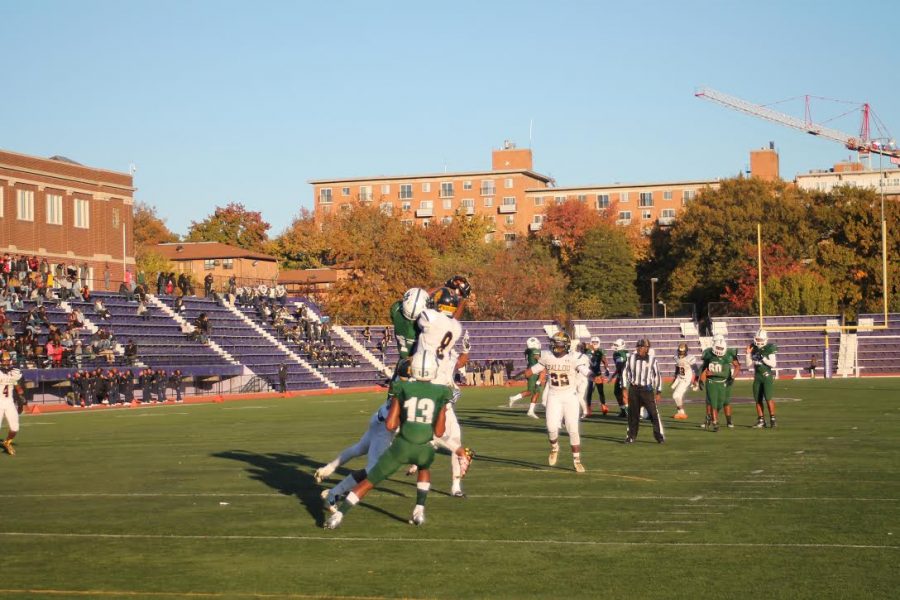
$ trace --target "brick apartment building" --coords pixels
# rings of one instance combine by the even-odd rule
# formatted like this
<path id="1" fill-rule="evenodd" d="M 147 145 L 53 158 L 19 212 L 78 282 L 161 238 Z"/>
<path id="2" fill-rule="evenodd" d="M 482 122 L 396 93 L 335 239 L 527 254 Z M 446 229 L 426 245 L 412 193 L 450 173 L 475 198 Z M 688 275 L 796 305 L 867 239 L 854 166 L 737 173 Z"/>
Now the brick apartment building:
<path id="1" fill-rule="evenodd" d="M 76 264 L 88 263 L 95 289 L 101 285 L 105 268 L 109 267 L 111 281 L 122 281 L 125 268 L 134 269 L 134 254 L 132 233 L 134 180 L 131 174 L 84 166 L 63 157 L 41 158 L 0 150 L 0 252 L 46 257 L 52 266 L 59 263 Z"/>
<path id="2" fill-rule="evenodd" d="M 393 176 L 359 177 L 310 180 L 314 190 L 314 214 L 318 220 L 333 211 L 345 209 L 356 203 L 372 204 L 412 225 L 427 226 L 434 222 L 447 222 L 458 215 L 484 215 L 495 223 L 495 230 L 490 236 L 501 236 L 508 241 L 540 229 L 547 205 L 573 199 L 588 203 L 599 211 L 614 205 L 620 224 L 640 222 L 650 229 L 654 224 L 671 225 L 681 209 L 705 187 L 718 187 L 718 180 L 703 180 L 557 187 L 552 179 L 533 170 L 532 152 L 506 141 L 503 147 L 492 151 L 492 169 L 483 171 Z M 770 177 L 773 170 L 777 179 L 777 154 L 763 149 L 762 160 L 751 158 L 751 165 L 756 165 L 760 176 Z"/>

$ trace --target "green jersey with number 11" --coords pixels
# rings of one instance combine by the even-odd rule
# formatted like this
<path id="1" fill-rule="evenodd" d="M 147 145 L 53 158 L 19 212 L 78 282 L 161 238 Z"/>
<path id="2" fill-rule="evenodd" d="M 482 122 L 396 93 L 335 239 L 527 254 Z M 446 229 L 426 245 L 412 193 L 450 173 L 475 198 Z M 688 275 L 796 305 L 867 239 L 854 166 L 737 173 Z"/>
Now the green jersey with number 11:
<path id="1" fill-rule="evenodd" d="M 452 393 L 448 387 L 423 381 L 395 381 L 391 387 L 392 393 L 400 405 L 400 421 L 399 436 L 411 443 L 418 444 L 424 444 L 430 442 L 434 435 L 434 423 L 443 407 L 451 400 Z"/>

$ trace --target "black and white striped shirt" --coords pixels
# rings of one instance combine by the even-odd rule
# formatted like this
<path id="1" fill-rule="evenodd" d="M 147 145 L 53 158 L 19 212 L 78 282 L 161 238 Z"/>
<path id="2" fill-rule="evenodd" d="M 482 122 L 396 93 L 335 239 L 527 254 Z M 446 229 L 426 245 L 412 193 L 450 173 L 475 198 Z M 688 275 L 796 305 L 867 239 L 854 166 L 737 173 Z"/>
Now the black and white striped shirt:
<path id="1" fill-rule="evenodd" d="M 637 351 L 632 351 L 629 356 L 623 373 L 622 382 L 623 387 L 634 386 L 641 388 L 651 389 L 657 393 L 661 393 L 662 379 L 660 374 L 659 367 L 654 354 L 651 352 L 643 359 L 639 357 Z"/>

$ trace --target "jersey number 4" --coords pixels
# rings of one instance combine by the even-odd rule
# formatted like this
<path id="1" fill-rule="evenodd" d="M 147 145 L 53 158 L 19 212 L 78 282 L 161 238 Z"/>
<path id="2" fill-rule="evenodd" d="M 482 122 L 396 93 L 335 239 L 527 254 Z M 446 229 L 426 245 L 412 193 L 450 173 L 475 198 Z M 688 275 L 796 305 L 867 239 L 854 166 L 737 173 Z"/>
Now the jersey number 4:
<path id="1" fill-rule="evenodd" d="M 406 410 L 406 421 L 409 422 L 431 424 L 433 419 L 435 407 L 434 401 L 428 398 L 420 398 L 412 397 L 405 401 L 403 405 Z"/>
<path id="2" fill-rule="evenodd" d="M 8 384 L 4 385 L 3 390 L 2 397 L 6 398 L 10 398 L 11 397 L 10 390 L 10 386 L 11 385 Z"/>

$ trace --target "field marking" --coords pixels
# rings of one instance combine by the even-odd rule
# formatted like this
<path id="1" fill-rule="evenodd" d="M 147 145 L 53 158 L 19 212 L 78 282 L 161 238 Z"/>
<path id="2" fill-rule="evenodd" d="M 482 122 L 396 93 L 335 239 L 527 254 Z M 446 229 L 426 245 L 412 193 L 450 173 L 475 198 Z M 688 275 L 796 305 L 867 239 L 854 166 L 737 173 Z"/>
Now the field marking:
<path id="1" fill-rule="evenodd" d="M 293 593 L 283 594 L 251 592 L 229 592 L 225 593 L 211 592 L 154 592 L 94 590 L 23 589 L 0 589 L 0 594 L 18 594 L 56 596 L 99 596 L 122 597 L 140 597 L 211 598 L 236 597 L 309 600 L 332 598 L 343 600 L 385 600 L 389 597 L 381 596 L 347 596 L 330 594 L 324 595 L 297 594 Z"/>
<path id="2" fill-rule="evenodd" d="M 467 493 L 467 497 L 479 499 L 587 500 L 657 501 L 662 500 L 695 502 L 702 499 L 712 502 L 737 501 L 747 502 L 768 501 L 811 501 L 834 502 L 900 502 L 900 498 L 817 497 L 789 497 L 697 496 L 693 497 L 645 495 L 631 496 L 619 496 L 584 494 L 473 494 Z M 95 492 L 73 493 L 0 493 L 0 498 L 116 498 L 171 497 L 175 498 L 192 497 L 208 497 L 213 498 L 236 497 L 292 499 L 295 495 L 276 492 L 259 493 L 237 492 L 174 492 L 168 493 L 150 492 L 99 493 Z M 393 498 L 397 494 L 381 493 L 375 491 L 368 496 L 372 497 Z M 684 507 L 718 506 L 722 508 L 735 505 L 709 504 L 692 504 Z"/>
<path id="3" fill-rule="evenodd" d="M 704 521 L 688 520 L 642 520 L 637 522 L 640 524 L 694 524 L 701 523 Z"/>
<path id="4" fill-rule="evenodd" d="M 230 541 L 286 541 L 313 542 L 324 541 L 343 542 L 408 543 L 417 542 L 446 544 L 451 543 L 479 544 L 586 546 L 629 546 L 722 547 L 761 548 L 861 549 L 890 550 L 900 550 L 900 545 L 849 544 L 801 543 L 685 542 L 636 542 L 585 540 L 470 538 L 418 538 L 396 537 L 369 537 L 326 535 L 315 536 L 267 535 L 191 535 L 143 534 L 65 533 L 36 532 L 0 532 L 0 537 L 14 538 L 97 539 L 182 540 Z M 628 533 L 648 533 L 653 531 L 643 530 L 629 530 Z"/>
<path id="5" fill-rule="evenodd" d="M 157 417 L 161 417 L 177 415 L 187 415 L 190 413 L 184 412 L 168 412 L 156 414 L 148 412 L 141 412 L 143 413 L 125 415 L 121 414 L 116 415 L 115 418 L 136 418 Z"/>
<path id="6" fill-rule="evenodd" d="M 269 406 L 242 406 L 238 407 L 223 407 L 222 410 L 224 411 L 247 410 L 268 409 L 272 408 Z"/>

